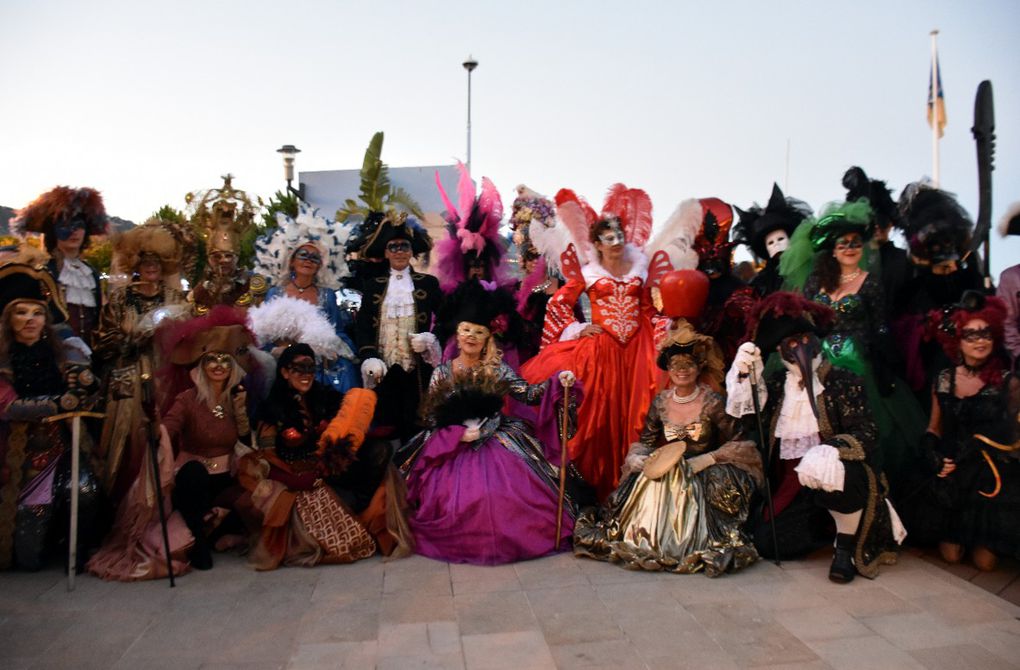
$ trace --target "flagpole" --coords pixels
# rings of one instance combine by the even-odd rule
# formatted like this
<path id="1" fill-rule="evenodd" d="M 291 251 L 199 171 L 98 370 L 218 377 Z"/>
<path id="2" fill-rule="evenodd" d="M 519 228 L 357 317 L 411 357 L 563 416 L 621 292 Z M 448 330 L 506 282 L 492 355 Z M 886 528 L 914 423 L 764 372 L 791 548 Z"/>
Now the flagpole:
<path id="1" fill-rule="evenodd" d="M 939 128 L 938 93 L 938 78 L 937 47 L 936 42 L 939 29 L 935 29 L 930 32 L 931 40 L 931 49 L 930 114 L 932 134 L 932 154 L 933 166 L 932 177 L 934 185 L 937 189 L 940 183 Z"/>

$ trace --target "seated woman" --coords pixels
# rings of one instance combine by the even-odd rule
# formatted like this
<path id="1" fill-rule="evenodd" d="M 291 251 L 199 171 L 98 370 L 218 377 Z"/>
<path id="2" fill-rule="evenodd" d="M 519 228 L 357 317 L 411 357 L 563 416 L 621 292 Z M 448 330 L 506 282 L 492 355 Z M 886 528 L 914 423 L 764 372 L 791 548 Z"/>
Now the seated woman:
<path id="1" fill-rule="evenodd" d="M 71 436 L 67 420 L 46 421 L 62 412 L 88 408 L 97 398 L 98 386 L 80 349 L 58 335 L 53 323 L 67 320 L 55 281 L 42 267 L 10 262 L 0 267 L 0 570 L 16 565 L 25 570 L 42 569 L 51 540 L 58 537 L 66 544 L 67 519 L 71 482 Z M 94 540 L 93 529 L 100 502 L 99 484 L 93 473 L 87 430 L 82 432 L 77 559 L 82 565 Z"/>
<path id="2" fill-rule="evenodd" d="M 1000 299 L 969 290 L 946 315 L 942 309 L 931 313 L 928 320 L 935 325 L 934 334 L 950 360 L 958 361 L 955 366 L 942 370 L 935 379 L 930 424 L 923 442 L 929 473 L 936 475 L 912 502 L 909 529 L 919 540 L 938 541 L 943 559 L 956 564 L 969 549 L 974 565 L 984 571 L 994 570 L 998 556 L 1020 556 L 1020 446 L 1020 382 L 1009 370 L 1008 358 L 1002 350 L 1006 309 Z"/>
<path id="3" fill-rule="evenodd" d="M 560 446 L 556 420 L 561 411 L 563 390 L 568 392 L 569 423 L 582 396 L 571 372 L 565 371 L 540 384 L 529 385 L 501 361 L 501 353 L 493 341 L 491 327 L 501 316 L 487 309 L 492 305 L 482 300 L 465 300 L 456 317 L 456 336 L 459 353 L 454 359 L 436 367 L 422 413 L 434 425 L 413 438 L 397 455 L 407 482 L 408 521 L 418 554 L 444 561 L 490 565 L 534 558 L 558 551 L 563 539 L 571 537 L 574 517 L 574 495 L 568 494 L 563 507 L 560 536 L 556 537 L 560 459 Z M 500 411 L 507 396 L 527 405 L 540 406 L 535 422 L 509 417 Z M 571 492 L 578 490 L 579 475 L 570 467 Z"/>
<path id="4" fill-rule="evenodd" d="M 258 451 L 245 456 L 240 464 L 241 480 L 263 517 L 263 528 L 248 560 L 256 570 L 271 570 L 283 565 L 308 567 L 322 563 L 348 563 L 374 555 L 377 545 L 384 554 L 391 554 L 397 542 L 386 525 L 386 478 L 389 468 L 389 445 L 384 441 L 364 439 L 375 408 L 375 392 L 353 388 L 344 395 L 316 381 L 315 355 L 310 345 L 299 343 L 284 349 L 277 363 L 276 379 L 267 399 L 261 405 L 257 421 Z"/>
<path id="5" fill-rule="evenodd" d="M 621 482 L 603 508 L 583 514 L 576 523 L 574 540 L 575 554 L 622 564 L 631 569 L 691 573 L 703 570 L 710 577 L 737 570 L 757 561 L 758 554 L 743 529 L 752 499 L 762 479 L 761 460 L 753 442 L 740 440 L 736 420 L 726 414 L 723 398 L 716 390 L 722 378 L 723 355 L 712 338 L 697 333 L 682 319 L 662 344 L 656 364 L 668 372 L 672 387 L 660 392 L 651 403 L 639 442 L 632 444 L 624 464 Z"/>

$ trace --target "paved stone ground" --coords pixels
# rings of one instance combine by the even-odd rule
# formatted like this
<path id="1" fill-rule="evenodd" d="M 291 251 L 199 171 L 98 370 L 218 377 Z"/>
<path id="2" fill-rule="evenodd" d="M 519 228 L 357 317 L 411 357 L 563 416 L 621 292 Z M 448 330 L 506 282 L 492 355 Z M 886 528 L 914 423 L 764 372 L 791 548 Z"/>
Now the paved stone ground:
<path id="1" fill-rule="evenodd" d="M 70 594 L 58 569 L 35 574 L 0 572 L 0 668 L 236 669 L 303 668 L 699 668 L 944 668 L 953 670 L 1020 667 L 1020 608 L 909 553 L 874 581 L 859 578 L 847 587 L 827 582 L 828 555 L 824 552 L 805 561 L 756 565 L 739 574 L 719 578 L 631 572 L 618 567 L 564 555 L 508 566 L 486 567 L 450 565 L 418 557 L 385 563 L 377 558 L 352 565 L 253 573 L 239 557 L 219 556 L 213 571 L 184 575 L 172 591 L 164 581 L 121 585 L 83 576 Z"/>

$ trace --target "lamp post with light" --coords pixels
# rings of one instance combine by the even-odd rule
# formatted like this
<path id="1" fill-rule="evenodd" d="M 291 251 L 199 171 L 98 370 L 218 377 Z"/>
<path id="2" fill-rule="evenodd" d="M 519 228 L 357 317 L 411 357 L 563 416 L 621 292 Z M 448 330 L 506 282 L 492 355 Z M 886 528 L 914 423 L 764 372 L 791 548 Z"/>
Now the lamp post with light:
<path id="1" fill-rule="evenodd" d="M 294 167 L 296 155 L 302 151 L 290 143 L 278 149 L 276 152 L 282 154 L 284 164 L 285 178 L 287 185 L 287 191 L 302 200 L 304 199 L 304 184 L 299 183 L 298 189 L 293 188 L 292 183 L 294 179 Z"/>
<path id="2" fill-rule="evenodd" d="M 470 55 L 462 64 L 468 75 L 467 80 L 467 158 L 466 163 L 469 174 L 471 167 L 471 77 L 472 71 L 478 66 L 479 62 Z"/>

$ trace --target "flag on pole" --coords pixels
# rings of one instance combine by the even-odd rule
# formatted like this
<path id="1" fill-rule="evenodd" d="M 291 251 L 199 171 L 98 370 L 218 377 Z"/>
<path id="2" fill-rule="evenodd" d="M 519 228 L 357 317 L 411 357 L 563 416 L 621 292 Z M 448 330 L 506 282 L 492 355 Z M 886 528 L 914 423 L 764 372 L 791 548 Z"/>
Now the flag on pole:
<path id="1" fill-rule="evenodd" d="M 929 126 L 933 126 L 937 123 L 937 131 L 940 138 L 943 136 L 945 126 L 947 122 L 940 68 L 937 53 L 934 60 L 934 74 L 930 73 L 929 80 L 929 89 L 927 103 L 927 119 Z"/>

